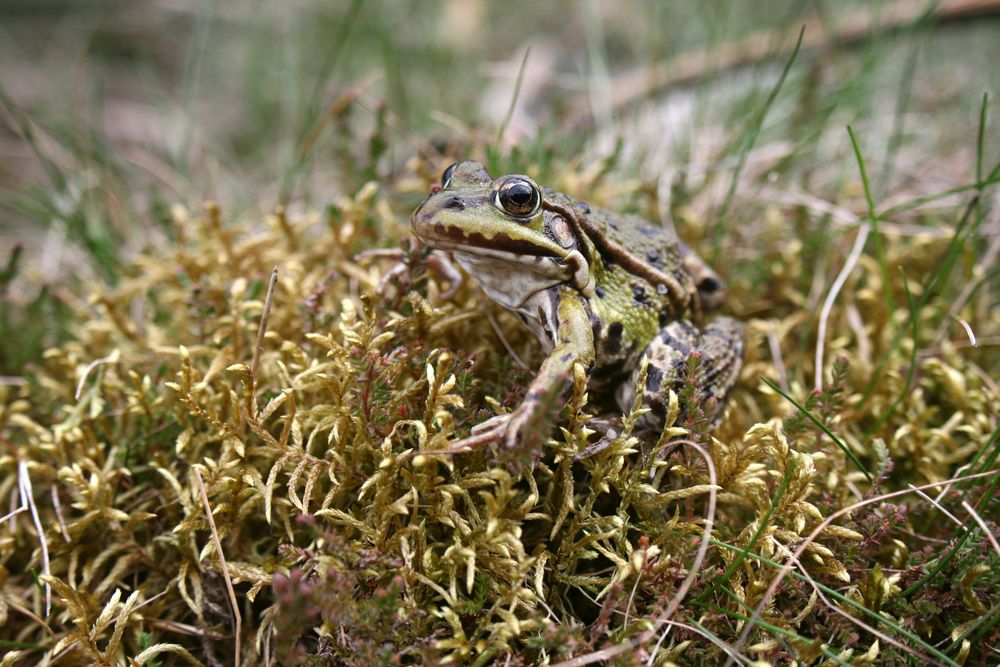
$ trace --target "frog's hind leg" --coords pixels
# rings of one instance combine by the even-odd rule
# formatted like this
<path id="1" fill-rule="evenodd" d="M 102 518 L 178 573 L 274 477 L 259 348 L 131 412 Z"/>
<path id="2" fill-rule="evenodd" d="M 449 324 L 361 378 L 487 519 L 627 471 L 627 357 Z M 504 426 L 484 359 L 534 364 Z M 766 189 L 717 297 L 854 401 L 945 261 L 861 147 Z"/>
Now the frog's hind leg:
<path id="1" fill-rule="evenodd" d="M 695 376 L 697 399 L 709 419 L 718 418 L 726 397 L 737 380 L 742 363 L 743 349 L 742 327 L 737 321 L 727 317 L 717 317 L 702 330 L 684 319 L 668 324 L 648 346 L 642 356 L 649 361 L 643 392 L 643 404 L 651 409 L 644 419 L 644 426 L 656 429 L 662 428 L 668 405 L 670 389 L 680 395 L 689 374 L 688 366 L 693 354 L 700 354 L 700 359 Z M 617 397 L 619 405 L 623 410 L 629 409 L 634 401 L 636 384 L 639 373 L 637 369 L 628 381 L 621 386 Z M 681 405 L 684 411 L 689 407 Z"/>

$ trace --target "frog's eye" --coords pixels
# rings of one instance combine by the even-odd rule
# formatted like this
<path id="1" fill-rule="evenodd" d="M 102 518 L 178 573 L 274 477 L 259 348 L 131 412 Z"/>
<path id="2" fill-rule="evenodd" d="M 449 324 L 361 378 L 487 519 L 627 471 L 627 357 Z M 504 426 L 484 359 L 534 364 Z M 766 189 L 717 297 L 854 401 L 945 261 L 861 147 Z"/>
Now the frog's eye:
<path id="1" fill-rule="evenodd" d="M 453 163 L 445 169 L 442 175 L 441 180 L 441 185 L 442 189 L 446 188 L 450 185 L 450 181 L 456 166 L 457 166 L 457 163 Z"/>
<path id="2" fill-rule="evenodd" d="M 514 177 L 502 183 L 497 190 L 494 199 L 494 204 L 500 209 L 511 216 L 525 219 L 533 217 L 537 212 L 541 204 L 541 196 L 536 186 L 526 178 Z"/>

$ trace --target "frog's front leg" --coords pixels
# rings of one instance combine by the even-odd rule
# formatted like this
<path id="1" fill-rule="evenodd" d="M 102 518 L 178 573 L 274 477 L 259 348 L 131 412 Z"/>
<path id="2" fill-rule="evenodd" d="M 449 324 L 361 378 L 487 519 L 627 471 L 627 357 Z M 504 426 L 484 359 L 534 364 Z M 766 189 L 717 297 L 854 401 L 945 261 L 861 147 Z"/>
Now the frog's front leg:
<path id="1" fill-rule="evenodd" d="M 645 384 L 643 388 L 643 404 L 651 409 L 644 421 L 647 426 L 658 430 L 662 428 L 669 402 L 669 391 L 680 392 L 688 374 L 688 363 L 694 353 L 701 356 L 696 377 L 698 399 L 710 420 L 718 417 L 727 395 L 737 381 L 742 363 L 743 343 L 742 327 L 738 321 L 727 317 L 717 317 L 702 330 L 684 319 L 669 323 L 648 346 L 643 355 L 648 362 Z M 620 407 L 625 411 L 632 405 L 639 372 L 638 368 L 619 389 L 617 399 Z"/>
<path id="2" fill-rule="evenodd" d="M 546 398 L 565 394 L 571 386 L 574 364 L 580 363 L 588 372 L 594 361 L 595 355 L 593 335 L 587 307 L 578 291 L 564 287 L 559 287 L 556 296 L 557 302 L 553 311 L 547 317 L 547 326 L 554 331 L 554 347 L 540 367 L 537 375 L 529 386 L 522 403 L 510 414 L 498 416 L 474 428 L 471 436 L 452 445 L 451 451 L 467 451 L 480 445 L 501 440 L 509 449 L 516 446 L 524 428 L 534 420 L 546 406 Z"/>
<path id="3" fill-rule="evenodd" d="M 379 294 L 383 294 L 387 291 L 390 284 L 411 273 L 412 267 L 408 259 L 408 253 L 400 249 L 370 249 L 355 254 L 355 261 L 364 261 L 374 259 L 392 259 L 396 262 L 384 273 L 379 282 L 376 290 Z M 463 277 L 461 273 L 452 261 L 450 255 L 444 251 L 432 250 L 424 260 L 427 267 L 448 283 L 448 288 L 437 296 L 438 301 L 443 302 L 451 299 L 463 284 Z M 414 251 L 418 251 L 422 245 L 416 240 Z"/>

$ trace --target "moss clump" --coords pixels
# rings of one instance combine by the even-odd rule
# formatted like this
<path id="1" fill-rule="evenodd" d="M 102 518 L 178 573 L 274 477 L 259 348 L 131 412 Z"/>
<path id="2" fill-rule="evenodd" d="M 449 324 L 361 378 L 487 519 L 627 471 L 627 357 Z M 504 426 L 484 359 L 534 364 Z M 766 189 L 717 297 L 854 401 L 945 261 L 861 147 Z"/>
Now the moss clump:
<path id="1" fill-rule="evenodd" d="M 775 227 L 790 211 L 766 210 L 753 269 L 731 279 L 731 300 L 748 320 L 749 348 L 743 375 L 722 423 L 712 430 L 678 399 L 663 434 L 638 434 L 635 408 L 598 448 L 582 368 L 572 397 L 525 452 L 446 454 L 448 444 L 497 410 L 515 407 L 540 353 L 513 320 L 467 285 L 452 302 L 439 303 L 418 253 L 408 253 L 409 269 L 380 294 L 378 263 L 355 258 L 361 248 L 397 247 L 406 236 L 407 205 L 429 185 L 426 165 L 415 165 L 391 187 L 368 185 L 321 213 L 230 221 L 211 204 L 197 215 L 175 210 L 176 242 L 136 259 L 116 288 L 95 287 L 89 302 L 75 304 L 76 340 L 49 350 L 20 387 L 0 387 L 1 495 L 25 506 L 0 536 L 4 665 L 60 660 L 58 664 L 232 664 L 238 642 L 243 663 L 371 664 L 552 662 L 603 650 L 626 665 L 646 660 L 718 663 L 728 651 L 759 660 L 839 663 L 980 659 L 997 639 L 997 554 L 973 520 L 954 527 L 938 507 L 960 511 L 965 500 L 995 533 L 996 475 L 930 489 L 939 505 L 912 494 L 881 500 L 879 495 L 964 474 L 997 472 L 997 355 L 929 335 L 953 302 L 952 290 L 914 282 L 949 256 L 955 266 L 974 266 L 975 252 L 946 238 L 886 236 L 886 264 L 905 267 L 911 283 L 886 286 L 879 262 L 862 258 L 827 319 L 823 388 L 810 393 L 816 327 L 798 245 Z M 575 173 L 554 183 L 599 201 L 606 193 Z M 529 368 L 516 368 L 488 318 L 529 358 Z M 270 271 L 279 267 L 263 338 L 258 339 Z M 775 592 L 767 589 L 786 562 L 792 570 Z M 963 307 L 982 308 L 980 291 Z"/>

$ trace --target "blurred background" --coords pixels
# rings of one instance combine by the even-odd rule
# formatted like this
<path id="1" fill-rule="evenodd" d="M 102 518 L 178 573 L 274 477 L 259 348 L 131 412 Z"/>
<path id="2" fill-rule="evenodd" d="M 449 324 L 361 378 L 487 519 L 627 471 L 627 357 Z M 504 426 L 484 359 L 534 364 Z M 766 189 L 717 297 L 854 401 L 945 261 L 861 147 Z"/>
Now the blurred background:
<path id="1" fill-rule="evenodd" d="M 653 192 L 651 215 L 667 216 L 678 204 L 678 192 L 700 192 L 699 219 L 723 221 L 735 205 L 799 205 L 822 211 L 836 224 L 850 225 L 865 211 L 846 125 L 856 128 L 877 199 L 887 205 L 974 181 L 977 130 L 983 93 L 997 90 L 1000 71 L 1000 0 L 884 1 L 764 0 L 699 3 L 622 1 L 494 2 L 463 0 L 361 2 L 161 0 L 121 1 L 1 0 L 0 5 L 0 268 L 7 265 L 4 308 L 11 299 L 32 300 L 38 288 L 59 291 L 75 276 L 115 281 L 121 259 L 170 237 L 170 207 L 219 200 L 228 216 L 259 216 L 282 204 L 294 212 L 323 206 L 371 179 L 401 192 L 399 234 L 423 187 L 399 182 L 414 155 L 440 169 L 454 156 L 467 155 L 543 177 L 559 164 L 610 170 L 634 192 Z M 13 273 L 25 281 L 13 297 Z M 995 152 L 990 131 L 985 150 Z M 942 210 L 956 203 L 943 197 Z"/>

